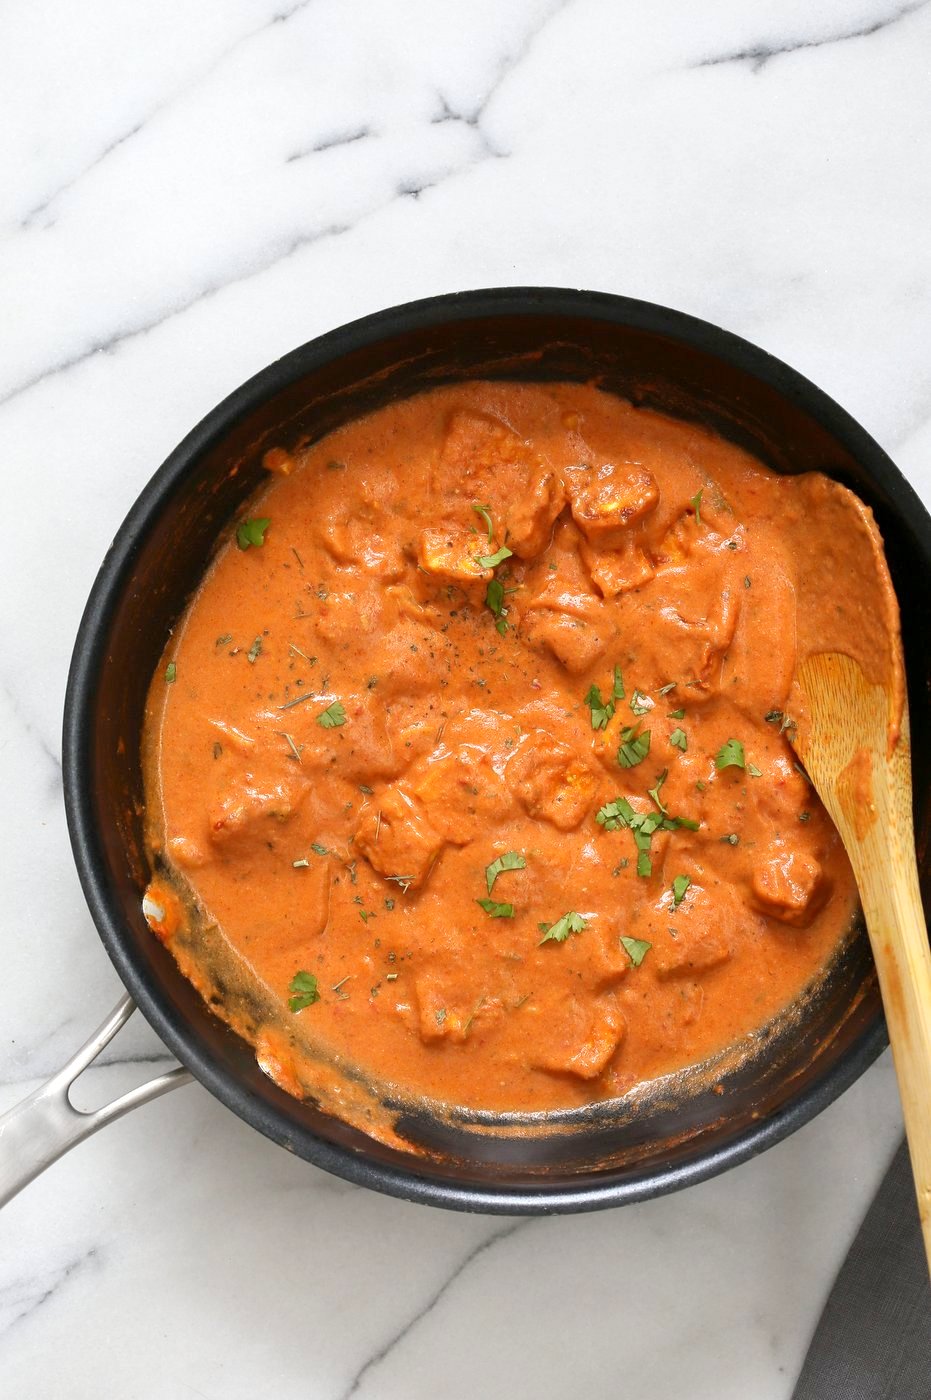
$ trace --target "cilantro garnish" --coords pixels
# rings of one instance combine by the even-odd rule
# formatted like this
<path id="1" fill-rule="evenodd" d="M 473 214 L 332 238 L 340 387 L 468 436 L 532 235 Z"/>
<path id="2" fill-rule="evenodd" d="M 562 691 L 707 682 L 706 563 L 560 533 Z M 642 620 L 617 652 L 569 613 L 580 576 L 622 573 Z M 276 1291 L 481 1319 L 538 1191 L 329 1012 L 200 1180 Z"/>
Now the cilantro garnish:
<path id="1" fill-rule="evenodd" d="M 684 718 L 685 714 L 684 708 L 680 708 L 669 713 L 669 718 L 678 720 Z"/>
<path id="2" fill-rule="evenodd" d="M 751 777 L 757 778 L 762 776 L 762 770 L 752 763 L 747 763 L 747 771 Z"/>
<path id="3" fill-rule="evenodd" d="M 593 683 L 585 697 L 584 703 L 588 705 L 591 713 L 591 723 L 593 730 L 604 729 L 614 714 L 617 700 L 624 698 L 625 694 L 623 678 L 620 667 L 615 665 L 611 696 L 606 702 L 602 698 L 600 688 Z"/>
<path id="4" fill-rule="evenodd" d="M 691 884 L 691 880 L 689 876 L 685 875 L 680 875 L 675 877 L 672 883 L 672 888 L 674 907 L 678 907 Z"/>
<path id="5" fill-rule="evenodd" d="M 236 534 L 237 544 L 242 551 L 246 550 L 251 546 L 259 547 L 263 546 L 265 533 L 270 523 L 270 518 L 258 518 L 242 520 L 237 527 Z"/>
<path id="6" fill-rule="evenodd" d="M 484 521 L 486 525 L 488 534 L 488 545 L 491 546 L 493 539 L 493 525 L 489 505 L 476 502 L 472 502 L 472 508 Z"/>
<path id="7" fill-rule="evenodd" d="M 648 794 L 654 802 L 655 805 L 664 816 L 668 815 L 667 810 L 660 797 L 660 791 L 668 776 L 668 770 L 664 769 L 659 776 L 653 789 L 648 789 Z"/>
<path id="8" fill-rule="evenodd" d="M 177 668 L 176 663 L 173 661 L 167 664 L 165 674 L 165 682 L 172 685 L 176 680 L 177 674 Z"/>
<path id="9" fill-rule="evenodd" d="M 504 605 L 505 591 L 504 586 L 499 579 L 492 579 L 488 584 L 485 597 L 485 603 L 496 618 L 496 628 L 501 636 L 505 635 L 510 625 L 507 621 L 507 609 Z"/>
<path id="10" fill-rule="evenodd" d="M 247 655 L 247 660 L 253 665 L 262 651 L 262 637 L 256 637 Z"/>
<path id="11" fill-rule="evenodd" d="M 607 832 L 626 827 L 631 830 L 638 853 L 637 866 L 638 875 L 645 878 L 652 875 L 651 842 L 654 832 L 659 829 L 671 831 L 681 828 L 698 831 L 700 823 L 688 818 L 670 816 L 660 801 L 659 792 L 666 775 L 664 771 L 650 795 L 657 807 L 658 811 L 646 813 L 637 811 L 626 798 L 620 797 L 604 805 L 596 814 L 596 820 Z"/>
<path id="12" fill-rule="evenodd" d="M 289 999 L 288 1004 L 291 1012 L 296 1013 L 317 1002 L 320 998 L 316 976 L 303 970 L 296 973 L 289 986 L 289 991 L 294 994 Z"/>
<path id="13" fill-rule="evenodd" d="M 495 553 L 488 555 L 478 556 L 476 560 L 477 564 L 482 568 L 494 568 L 505 560 L 513 556 L 513 552 L 506 545 L 502 545 Z"/>
<path id="14" fill-rule="evenodd" d="M 581 933 L 586 927 L 588 921 L 576 912 L 572 911 L 565 914 L 548 928 L 540 942 L 539 946 L 548 941 L 565 942 L 571 933 Z"/>
<path id="15" fill-rule="evenodd" d="M 316 716 L 316 721 L 322 728 L 329 729 L 342 726 L 347 720 L 342 702 L 336 701 Z"/>
<path id="16" fill-rule="evenodd" d="M 743 744 L 738 740 L 730 738 L 722 746 L 715 758 L 716 769 L 721 770 L 731 766 L 742 769 L 746 767 L 745 757 Z"/>
<path id="17" fill-rule="evenodd" d="M 604 729 L 613 715 L 615 707 L 612 700 L 606 702 L 602 699 L 600 688 L 593 683 L 586 695 L 584 703 L 590 708 L 591 725 L 593 730 Z"/>
<path id="18" fill-rule="evenodd" d="M 620 766 L 627 768 L 632 768 L 644 760 L 650 752 L 651 731 L 647 730 L 641 733 L 639 727 L 630 726 L 621 730 L 621 742 L 617 752 L 617 760 Z"/>
<path id="19" fill-rule="evenodd" d="M 680 749 L 682 752 L 686 752 L 688 747 L 688 740 L 685 732 L 681 727 L 677 727 L 669 736 L 669 742 L 672 747 Z"/>
<path id="20" fill-rule="evenodd" d="M 496 879 L 502 872 L 526 868 L 526 861 L 523 855 L 512 850 L 501 855 L 486 867 L 486 881 L 488 894 L 491 895 Z"/>
<path id="21" fill-rule="evenodd" d="M 488 898 L 476 899 L 476 901 L 489 916 L 493 918 L 510 918 L 514 916 L 514 906 L 510 903 L 500 903 Z"/>
<path id="22" fill-rule="evenodd" d="M 696 494 L 693 498 L 690 498 L 690 503 L 694 510 L 697 524 L 701 525 L 701 516 L 700 511 L 703 492 L 703 487 Z"/>
<path id="23" fill-rule="evenodd" d="M 629 827 L 631 823 L 631 818 L 636 815 L 635 810 L 626 798 L 621 797 L 604 805 L 596 815 L 596 821 L 608 831 L 612 831 L 622 827 Z"/>
<path id="24" fill-rule="evenodd" d="M 632 695 L 629 703 L 632 713 L 638 716 L 646 714 L 652 709 L 654 704 L 653 700 L 639 689 L 635 689 Z"/>
<path id="25" fill-rule="evenodd" d="M 620 941 L 629 956 L 634 967 L 639 967 L 647 953 L 653 945 L 648 941 L 622 936 Z"/>

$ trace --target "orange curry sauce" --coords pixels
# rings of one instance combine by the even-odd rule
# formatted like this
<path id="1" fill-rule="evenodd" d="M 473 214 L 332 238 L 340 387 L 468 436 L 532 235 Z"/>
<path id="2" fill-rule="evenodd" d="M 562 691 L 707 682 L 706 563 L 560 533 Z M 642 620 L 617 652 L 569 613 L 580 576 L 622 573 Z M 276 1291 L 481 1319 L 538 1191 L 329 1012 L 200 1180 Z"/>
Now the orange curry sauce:
<path id="1" fill-rule="evenodd" d="M 216 1009 L 256 1044 L 262 1066 L 293 1094 L 316 1092 L 313 1050 L 402 1093 L 491 1110 L 545 1110 L 612 1096 L 738 1043 L 795 999 L 829 960 L 851 922 L 857 896 L 847 856 L 786 740 L 796 655 L 797 563 L 815 551 L 828 577 L 841 578 L 849 530 L 864 528 L 849 494 L 817 473 L 781 478 L 723 439 L 579 384 L 474 383 L 425 393 L 359 419 L 293 457 L 279 448 L 265 456 L 271 479 L 237 538 L 235 524 L 171 640 L 149 693 L 147 728 L 149 835 L 156 870 L 146 903 L 149 921 L 205 995 L 216 987 L 197 931 L 208 927 L 246 983 L 261 987 L 268 1012 L 244 1017 L 215 994 Z M 825 625 L 837 629 L 837 601 L 825 591 Z M 805 635 L 818 636 L 819 619 L 808 611 Z"/>

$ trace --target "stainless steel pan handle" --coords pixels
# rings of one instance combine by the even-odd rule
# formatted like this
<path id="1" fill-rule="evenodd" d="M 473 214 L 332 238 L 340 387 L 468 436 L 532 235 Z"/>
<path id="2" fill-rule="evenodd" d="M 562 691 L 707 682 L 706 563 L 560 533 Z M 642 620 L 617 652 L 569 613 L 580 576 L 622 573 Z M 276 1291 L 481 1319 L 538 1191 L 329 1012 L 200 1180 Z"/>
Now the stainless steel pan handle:
<path id="1" fill-rule="evenodd" d="M 185 1068 L 177 1067 L 133 1089 L 98 1109 L 87 1112 L 76 1109 L 71 1102 L 69 1092 L 73 1083 L 128 1020 L 135 1009 L 135 1002 L 126 994 L 111 1014 L 73 1057 L 47 1082 L 0 1117 L 0 1207 L 72 1147 L 130 1110 L 190 1081 L 192 1076 Z"/>

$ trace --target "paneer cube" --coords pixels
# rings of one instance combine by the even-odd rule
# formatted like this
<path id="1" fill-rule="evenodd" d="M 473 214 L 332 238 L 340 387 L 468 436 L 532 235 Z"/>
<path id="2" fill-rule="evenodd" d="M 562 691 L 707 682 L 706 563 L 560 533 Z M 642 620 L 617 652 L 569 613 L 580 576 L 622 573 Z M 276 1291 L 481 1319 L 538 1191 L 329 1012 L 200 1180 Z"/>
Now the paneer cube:
<path id="1" fill-rule="evenodd" d="M 208 827 L 211 841 L 219 844 L 237 838 L 265 841 L 268 821 L 286 822 L 299 807 L 309 788 L 309 783 L 298 775 L 280 778 L 268 774 L 264 776 L 255 769 L 231 781 L 224 791 L 218 803 L 208 814 Z"/>
<path id="2" fill-rule="evenodd" d="M 524 637 L 531 645 L 549 652 L 571 674 L 578 675 L 591 669 L 607 651 L 607 642 L 601 629 L 586 618 L 567 612 L 543 608 L 528 610 L 522 629 Z"/>
<path id="3" fill-rule="evenodd" d="M 553 471 L 541 468 L 523 490 L 518 491 L 513 502 L 508 508 L 505 518 L 507 544 L 517 556 L 527 559 L 542 553 L 549 544 L 554 524 L 566 501 L 565 487 Z"/>
<path id="4" fill-rule="evenodd" d="M 418 563 L 426 573 L 455 582 L 478 582 L 491 580 L 493 569 L 480 565 L 477 561 L 480 556 L 487 555 L 491 547 L 483 548 L 486 542 L 483 536 L 456 526 L 450 526 L 443 529 L 429 528 L 422 531 L 418 546 Z"/>
<path id="5" fill-rule="evenodd" d="M 494 769 L 490 755 L 477 745 L 463 744 L 448 752 L 439 751 L 431 755 L 416 776 L 409 774 L 408 779 L 412 791 L 431 814 L 431 824 L 450 844 L 463 844 L 492 827 L 513 810 L 513 798 L 507 786 Z"/>
<path id="6" fill-rule="evenodd" d="M 722 935 L 705 932 L 692 933 L 685 925 L 685 921 L 680 919 L 676 938 L 666 945 L 656 948 L 654 967 L 657 975 L 662 979 L 697 976 L 727 962 L 731 956 L 730 949 Z"/>
<path id="7" fill-rule="evenodd" d="M 596 998 L 569 996 L 561 999 L 558 1007 L 547 1007 L 546 1049 L 538 1053 L 534 1061 L 535 1067 L 554 1074 L 569 1074 L 584 1080 L 591 1080 L 602 1074 L 624 1038 L 627 1026 L 613 996 L 609 994 Z"/>
<path id="8" fill-rule="evenodd" d="M 541 459 L 532 446 L 520 437 L 502 420 L 489 414 L 459 410 L 451 415 L 441 453 L 435 484 L 445 496 L 452 490 L 464 501 L 487 501 L 499 487 L 500 499 L 508 501 L 521 496 L 541 467 Z"/>
<path id="9" fill-rule="evenodd" d="M 796 927 L 806 927 L 824 903 L 829 893 L 829 886 L 820 862 L 812 855 L 801 850 L 790 850 L 783 841 L 774 841 L 767 849 L 761 861 L 755 865 L 752 878 L 752 896 L 755 907 L 765 915 Z"/>
<path id="10" fill-rule="evenodd" d="M 654 576 L 654 567 L 646 553 L 635 544 L 621 549 L 603 550 L 595 548 L 586 541 L 581 546 L 581 556 L 589 571 L 593 583 L 603 598 L 612 598 L 623 592 L 634 589 L 649 581 Z"/>
<path id="11" fill-rule="evenodd" d="M 423 973 L 415 979 L 419 1032 L 423 1043 L 430 1044 L 445 1040 L 460 1044 L 477 1028 L 500 1019 L 502 1007 L 499 998 L 476 995 L 474 987 L 461 984 L 463 980 L 447 970 Z"/>
<path id="12" fill-rule="evenodd" d="M 573 750 L 543 730 L 536 730 L 521 739 L 506 768 L 507 779 L 513 792 L 530 816 L 549 822 L 559 830 L 566 831 L 577 828 L 590 810 L 597 788 L 597 782 L 592 770 L 578 759 Z"/>
<path id="13" fill-rule="evenodd" d="M 630 528 L 652 512 L 659 501 L 658 487 L 651 473 L 635 464 L 606 463 L 598 467 L 579 465 L 567 473 L 567 486 L 573 519 L 589 542 L 607 548 L 618 548 L 628 535 Z"/>
<path id="14" fill-rule="evenodd" d="M 355 833 L 355 845 L 378 874 L 418 889 L 425 883 L 445 844 L 443 837 L 435 831 L 418 799 L 398 785 L 386 790 L 376 806 L 365 810 Z"/>

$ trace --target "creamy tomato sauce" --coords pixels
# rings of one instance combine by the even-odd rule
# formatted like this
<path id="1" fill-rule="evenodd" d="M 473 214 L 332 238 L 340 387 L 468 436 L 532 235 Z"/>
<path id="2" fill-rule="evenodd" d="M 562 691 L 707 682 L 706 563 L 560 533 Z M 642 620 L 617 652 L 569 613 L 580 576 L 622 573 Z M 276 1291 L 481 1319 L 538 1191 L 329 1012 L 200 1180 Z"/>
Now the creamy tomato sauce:
<path id="1" fill-rule="evenodd" d="M 491 1110 L 547 1110 L 605 1098 L 733 1047 L 793 1001 L 829 961 L 856 910 L 853 876 L 837 836 L 787 743 L 798 638 L 855 648 L 870 607 L 843 563 L 862 536 L 865 508 L 821 475 L 782 478 L 719 437 L 578 384 L 474 383 L 425 393 L 360 419 L 299 453 L 268 452 L 269 485 L 232 529 L 174 635 L 150 689 L 147 723 L 149 830 L 155 875 L 145 904 L 150 922 L 218 1011 L 255 1043 L 261 1065 L 293 1094 L 315 1094 L 334 1066 L 349 1066 L 403 1094 Z M 825 585 L 797 618 L 796 589 L 814 559 Z"/>

